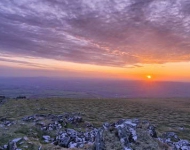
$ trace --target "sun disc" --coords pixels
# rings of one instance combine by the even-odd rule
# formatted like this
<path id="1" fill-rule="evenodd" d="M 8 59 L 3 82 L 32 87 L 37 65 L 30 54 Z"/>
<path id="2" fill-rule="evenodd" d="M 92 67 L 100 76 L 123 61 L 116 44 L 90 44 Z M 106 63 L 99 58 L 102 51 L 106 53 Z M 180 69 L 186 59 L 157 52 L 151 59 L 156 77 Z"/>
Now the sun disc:
<path id="1" fill-rule="evenodd" d="M 150 75 L 145 76 L 149 79 L 151 79 L 153 77 Z"/>

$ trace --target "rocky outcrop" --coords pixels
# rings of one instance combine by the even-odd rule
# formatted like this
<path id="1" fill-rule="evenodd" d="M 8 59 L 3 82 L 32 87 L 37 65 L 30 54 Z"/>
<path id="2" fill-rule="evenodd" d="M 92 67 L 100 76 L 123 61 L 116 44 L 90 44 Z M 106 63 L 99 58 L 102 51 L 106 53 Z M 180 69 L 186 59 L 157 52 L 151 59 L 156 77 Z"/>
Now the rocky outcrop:
<path id="1" fill-rule="evenodd" d="M 30 123 L 34 124 L 37 129 L 41 130 L 44 135 L 41 135 L 42 144 L 49 144 L 65 148 L 87 149 L 86 146 L 90 150 L 145 150 L 190 150 L 190 142 L 179 138 L 176 133 L 172 132 L 165 132 L 162 136 L 158 136 L 156 131 L 156 127 L 147 121 L 136 119 L 122 119 L 114 123 L 104 123 L 102 127 L 98 128 L 93 127 L 93 125 L 85 122 L 79 113 L 68 113 L 61 115 L 54 115 L 50 114 L 46 115 L 36 115 L 24 117 L 22 121 L 26 123 Z M 0 147 L 1 150 L 9 150 L 20 149 L 19 145 L 22 145 L 26 139 L 22 138 L 17 138 L 12 140 L 6 145 Z M 5 124 L 9 122 L 5 119 L 0 120 Z M 43 149 L 43 146 L 37 146 L 41 149 Z M 56 134 L 47 134 L 53 132 Z"/>
<path id="2" fill-rule="evenodd" d="M 8 119 L 6 118 L 0 118 L 0 127 L 9 127 L 15 124 L 16 124 L 16 122 Z"/>
<path id="3" fill-rule="evenodd" d="M 99 129 L 97 133 L 96 134 L 94 144 L 95 142 L 94 147 L 94 149 L 97 150 L 105 150 L 106 148 L 105 149 L 104 135 L 103 134 L 104 130 L 103 129 Z"/>
<path id="4" fill-rule="evenodd" d="M 59 132 L 59 133 L 56 137 L 53 142 L 53 144 L 58 145 L 62 147 L 69 148 L 81 148 L 85 145 L 93 145 L 93 143 L 94 143 L 99 131 L 97 130 L 99 129 L 94 128 L 94 129 L 88 132 L 83 132 L 77 131 L 73 129 L 67 129 L 63 131 Z"/>
<path id="5" fill-rule="evenodd" d="M 178 137 L 176 133 L 172 132 L 167 132 L 163 134 L 159 140 L 163 143 L 167 144 L 168 145 L 174 150 L 190 150 L 190 142 L 186 140 L 182 140 Z"/>

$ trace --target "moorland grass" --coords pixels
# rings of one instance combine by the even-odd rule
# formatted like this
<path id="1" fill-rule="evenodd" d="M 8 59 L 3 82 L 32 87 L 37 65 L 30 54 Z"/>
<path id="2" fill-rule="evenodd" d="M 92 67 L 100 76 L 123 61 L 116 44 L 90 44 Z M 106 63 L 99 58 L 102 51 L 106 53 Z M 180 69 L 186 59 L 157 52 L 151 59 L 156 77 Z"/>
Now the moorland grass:
<path id="1" fill-rule="evenodd" d="M 36 99 L 26 100 L 24 99 L 20 100 L 10 99 L 4 104 L 0 106 L 0 117 L 5 117 L 14 120 L 18 120 L 26 116 L 36 114 L 62 114 L 66 112 L 80 112 L 85 121 L 91 122 L 97 127 L 101 126 L 105 122 L 114 122 L 120 119 L 131 118 L 137 118 L 145 120 L 148 120 L 157 127 L 158 135 L 166 131 L 174 131 L 178 133 L 179 137 L 190 140 L 190 99 L 186 98 L 162 98 L 152 99 L 148 98 L 134 99 L 77 99 L 55 98 L 47 98 L 45 99 Z M 7 131 L 0 130 L 1 144 L 5 143 L 5 142 L 9 136 L 16 137 L 15 133 L 16 134 L 23 134 L 20 128 L 15 126 L 14 129 Z M 26 126 L 23 130 L 28 130 Z M 185 128 L 182 131 L 180 127 Z"/>

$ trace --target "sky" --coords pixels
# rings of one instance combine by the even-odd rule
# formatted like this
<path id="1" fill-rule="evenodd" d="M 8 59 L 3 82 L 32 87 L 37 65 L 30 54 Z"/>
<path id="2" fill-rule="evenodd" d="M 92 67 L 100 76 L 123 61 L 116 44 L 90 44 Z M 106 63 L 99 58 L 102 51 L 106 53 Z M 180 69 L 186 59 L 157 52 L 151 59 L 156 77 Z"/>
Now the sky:
<path id="1" fill-rule="evenodd" d="M 0 76 L 12 77 L 21 76 L 30 77 L 37 76 L 60 77 L 69 77 L 108 78 L 134 80 L 145 80 L 147 75 L 151 75 L 153 80 L 178 81 L 190 81 L 190 0 L 0 0 Z"/>

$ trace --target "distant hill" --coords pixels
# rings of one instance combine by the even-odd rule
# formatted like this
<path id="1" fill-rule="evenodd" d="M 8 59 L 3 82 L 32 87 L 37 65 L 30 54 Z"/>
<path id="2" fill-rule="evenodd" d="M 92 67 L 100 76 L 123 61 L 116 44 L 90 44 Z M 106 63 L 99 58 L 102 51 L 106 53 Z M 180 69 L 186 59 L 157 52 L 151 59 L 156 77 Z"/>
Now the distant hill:
<path id="1" fill-rule="evenodd" d="M 92 79 L 94 80 L 86 79 L 64 79 L 44 78 L 41 77 L 37 78 L 0 78 L 0 94 L 11 97 L 16 97 L 20 95 L 24 95 L 28 97 L 55 97 L 88 98 L 132 98 L 139 97 L 137 98 L 147 97 L 151 98 L 160 97 L 190 97 L 190 83 L 176 82 L 154 82 L 136 81 L 118 80 L 114 80 Z"/>

